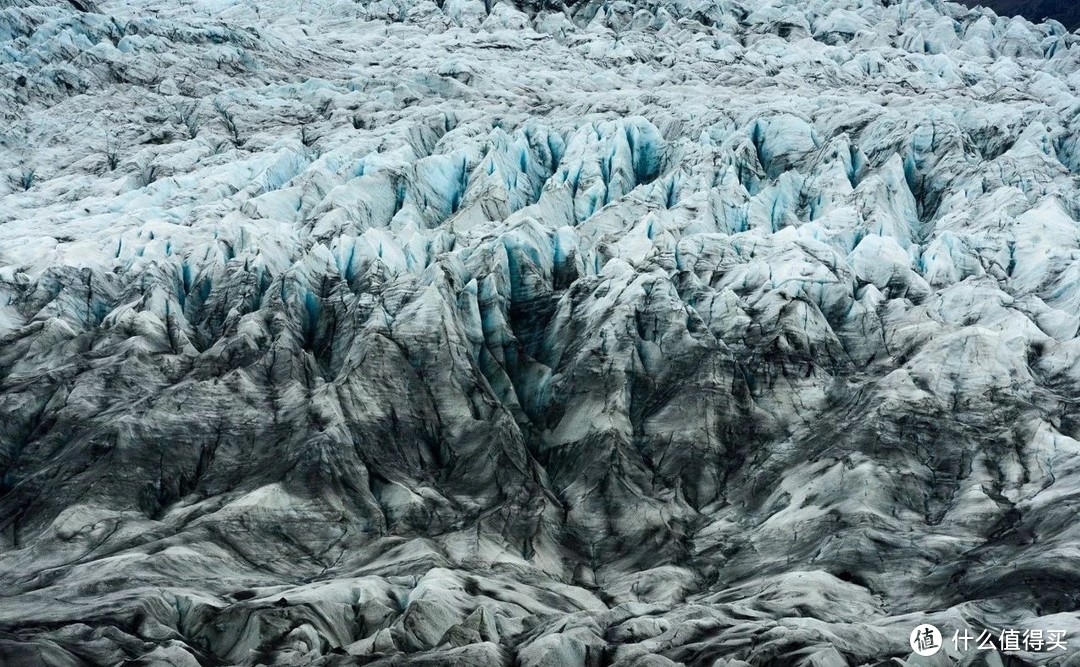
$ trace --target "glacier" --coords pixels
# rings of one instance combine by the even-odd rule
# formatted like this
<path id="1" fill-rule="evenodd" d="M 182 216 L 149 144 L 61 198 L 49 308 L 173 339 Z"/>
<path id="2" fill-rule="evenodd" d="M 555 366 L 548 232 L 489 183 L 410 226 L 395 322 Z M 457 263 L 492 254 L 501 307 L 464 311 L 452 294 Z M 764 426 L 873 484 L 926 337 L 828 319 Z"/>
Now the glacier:
<path id="1" fill-rule="evenodd" d="M 1069 30 L 1074 32 L 1080 24 L 1080 8 L 1067 0 L 963 0 L 962 4 L 975 7 L 984 6 L 1003 16 L 1022 15 L 1034 21 L 1041 21 L 1047 19 L 1053 19 L 1061 22 Z"/>
<path id="2" fill-rule="evenodd" d="M 1080 656 L 1080 37 L 1055 21 L 1036 23 L 937 0 L 179 0 L 2 0 L 0 17 L 0 665 L 472 665 L 664 667 L 670 665 L 1079 665 Z M 934 623 L 947 639 L 964 629 L 1062 630 L 1074 641 L 1058 651 L 945 649 L 932 659 L 914 654 L 907 637 L 917 624 Z"/>

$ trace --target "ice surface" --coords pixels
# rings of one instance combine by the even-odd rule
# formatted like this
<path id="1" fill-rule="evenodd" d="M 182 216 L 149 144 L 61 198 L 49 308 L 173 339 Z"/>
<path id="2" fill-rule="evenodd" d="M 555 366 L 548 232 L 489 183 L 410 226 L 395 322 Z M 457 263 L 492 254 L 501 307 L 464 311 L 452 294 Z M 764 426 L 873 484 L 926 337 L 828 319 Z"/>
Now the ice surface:
<path id="1" fill-rule="evenodd" d="M 1080 481 L 1080 143 L 1080 38 L 1053 22 L 1037 24 L 934 0 L 711 0 L 552 3 L 467 0 L 87 2 L 15 0 L 0 9 L 0 664 L 860 665 L 921 663 L 906 642 L 913 626 L 1080 630 L 1076 479 Z M 1014 653 L 1015 664 L 1072 664 L 1076 645 L 1064 654 Z"/>

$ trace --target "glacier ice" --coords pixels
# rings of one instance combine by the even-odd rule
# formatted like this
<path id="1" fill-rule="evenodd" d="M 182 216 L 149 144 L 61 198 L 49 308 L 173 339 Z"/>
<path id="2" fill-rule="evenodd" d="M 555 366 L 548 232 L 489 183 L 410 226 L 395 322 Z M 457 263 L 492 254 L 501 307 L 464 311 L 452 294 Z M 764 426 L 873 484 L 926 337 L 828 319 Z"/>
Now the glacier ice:
<path id="1" fill-rule="evenodd" d="M 1061 27 L 936 0 L 660 0 L 557 2 L 528 0 L 80 1 L 9 0 L 0 11 L 0 664 L 852 665 L 921 663 L 906 641 L 914 626 L 1080 631 L 1075 479 L 1080 480 L 1080 37 Z M 1075 664 L 1073 645 L 1063 652 L 942 653 L 958 664 Z"/>

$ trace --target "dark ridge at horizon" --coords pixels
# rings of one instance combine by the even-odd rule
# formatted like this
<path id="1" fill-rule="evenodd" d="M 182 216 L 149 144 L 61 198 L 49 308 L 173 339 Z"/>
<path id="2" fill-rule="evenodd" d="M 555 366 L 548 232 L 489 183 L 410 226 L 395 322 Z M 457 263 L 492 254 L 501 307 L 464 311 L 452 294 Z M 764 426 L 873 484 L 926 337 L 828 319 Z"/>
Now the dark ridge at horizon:
<path id="1" fill-rule="evenodd" d="M 969 7 L 983 6 L 991 9 L 1000 15 L 1007 16 L 1019 15 L 1037 22 L 1047 19 L 1054 19 L 1061 22 L 1068 30 L 1073 31 L 1080 27 L 1080 3 L 1070 0 L 956 0 Z"/>

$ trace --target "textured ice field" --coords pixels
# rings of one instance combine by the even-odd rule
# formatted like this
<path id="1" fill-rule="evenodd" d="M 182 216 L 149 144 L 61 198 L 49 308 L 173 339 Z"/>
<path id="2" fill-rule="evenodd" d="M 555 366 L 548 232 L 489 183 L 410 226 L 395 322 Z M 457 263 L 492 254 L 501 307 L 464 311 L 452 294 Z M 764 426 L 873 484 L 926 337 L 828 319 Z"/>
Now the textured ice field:
<path id="1" fill-rule="evenodd" d="M 935 0 L 478 2 L 0 0 L 0 665 L 504 665 L 537 666 L 1078 664 L 1080 654 L 1080 108 L 1080 35 Z M 951 637 L 962 629 L 1066 631 L 1065 651 L 954 652 Z M 935 658 L 914 657 L 907 635 L 924 621 L 940 628 L 948 646 Z"/>
<path id="2" fill-rule="evenodd" d="M 1049 18 L 1062 22 L 1067 29 L 1074 30 L 1080 27 L 1080 6 L 1072 0 L 962 0 L 962 4 L 973 7 L 986 7 L 1003 16 L 1021 15 L 1033 21 L 1041 21 Z"/>

